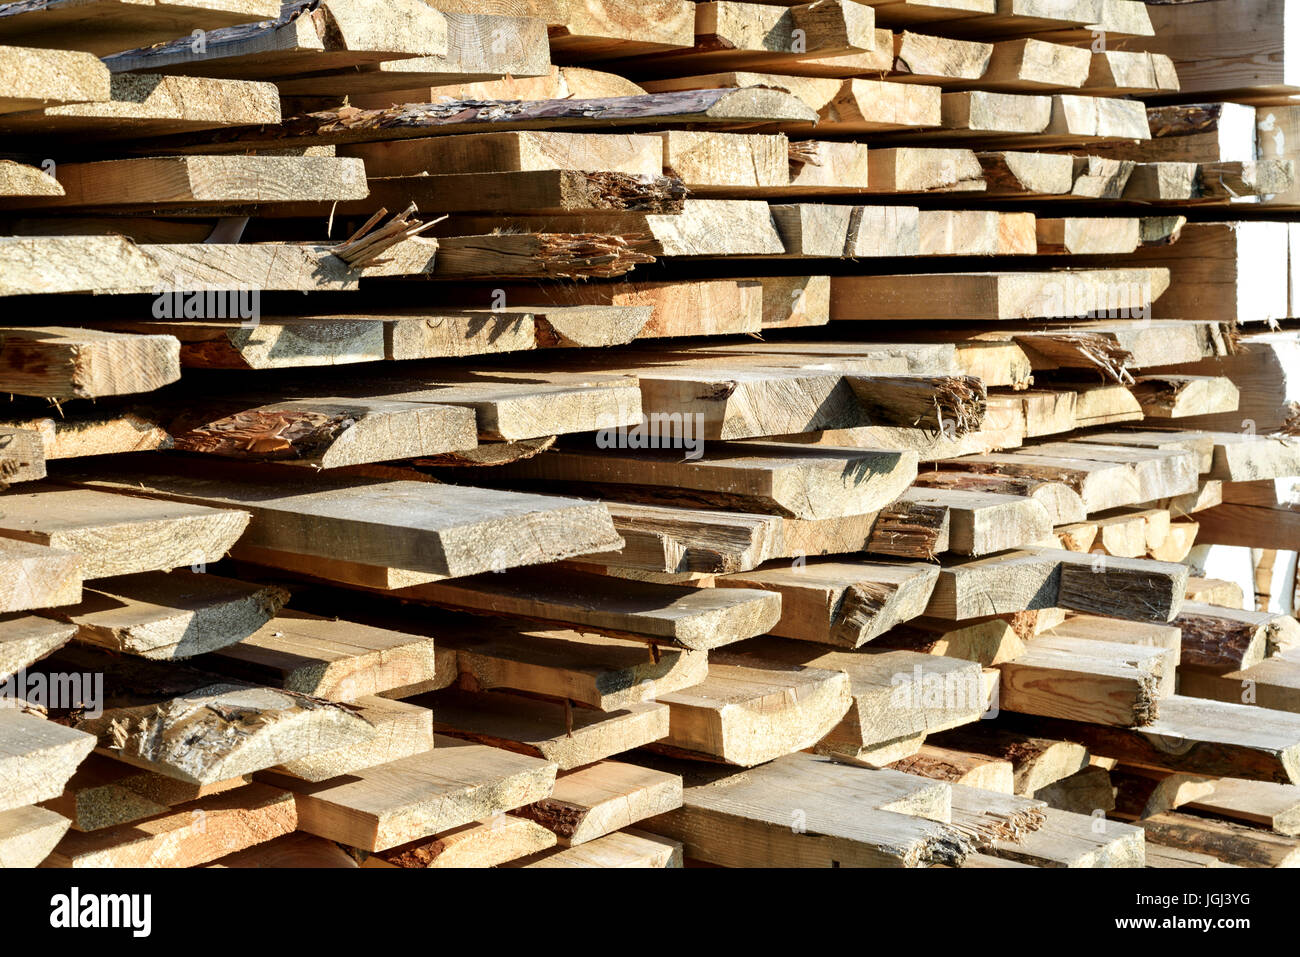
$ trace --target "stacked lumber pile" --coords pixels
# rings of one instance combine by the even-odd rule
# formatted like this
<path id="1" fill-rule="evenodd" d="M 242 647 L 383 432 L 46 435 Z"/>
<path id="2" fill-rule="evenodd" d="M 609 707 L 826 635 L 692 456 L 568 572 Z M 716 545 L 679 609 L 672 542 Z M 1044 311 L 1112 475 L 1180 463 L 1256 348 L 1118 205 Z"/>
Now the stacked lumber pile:
<path id="1" fill-rule="evenodd" d="M 815 0 L 809 3 L 653 0 L 20 0 L 0 4 L 0 297 L 0 481 L 0 865 L 218 867 L 1006 867 L 1278 866 L 1300 862 L 1300 626 L 1294 618 L 1300 505 L 1299 209 L 1300 57 L 1284 0 Z"/>

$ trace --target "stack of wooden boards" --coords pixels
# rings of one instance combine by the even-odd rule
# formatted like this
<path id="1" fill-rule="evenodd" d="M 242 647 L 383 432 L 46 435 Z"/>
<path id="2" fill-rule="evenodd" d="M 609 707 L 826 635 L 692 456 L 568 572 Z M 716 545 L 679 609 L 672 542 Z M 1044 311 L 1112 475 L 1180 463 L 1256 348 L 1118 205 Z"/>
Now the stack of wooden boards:
<path id="1" fill-rule="evenodd" d="M 1294 616 L 1300 512 L 1300 305 L 1296 298 L 1300 67 L 1284 0 L 820 0 L 802 5 L 724 0 L 23 0 L 0 5 L 0 262 L 0 393 L 0 737 L 0 865 L 73 867 L 1280 866 L 1300 862 L 1300 626 Z"/>

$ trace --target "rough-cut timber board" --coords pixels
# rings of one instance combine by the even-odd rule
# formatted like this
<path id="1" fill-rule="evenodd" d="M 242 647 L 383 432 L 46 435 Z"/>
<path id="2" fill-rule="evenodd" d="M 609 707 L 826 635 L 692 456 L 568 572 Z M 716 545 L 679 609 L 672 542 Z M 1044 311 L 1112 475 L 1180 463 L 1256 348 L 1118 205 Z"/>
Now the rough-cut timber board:
<path id="1" fill-rule="evenodd" d="M 197 402 L 174 419 L 163 417 L 177 450 L 257 461 L 278 461 L 316 468 L 335 468 L 466 451 L 477 447 L 476 417 L 472 409 L 429 403 L 325 397 L 307 400 L 262 402 L 262 397 L 251 395 L 244 399 L 216 400 L 210 404 Z"/>
<path id="2" fill-rule="evenodd" d="M 587 843 L 553 852 L 545 852 L 520 861 L 508 863 L 507 867 L 546 868 L 682 868 L 682 847 L 678 842 L 631 829 L 606 835 Z"/>
<path id="3" fill-rule="evenodd" d="M 952 621 L 1051 607 L 1164 623 L 1174 618 L 1182 605 L 1188 573 L 1187 567 L 1179 564 L 1086 555 L 1058 549 L 1032 548 L 951 566 L 942 570 L 926 614 Z"/>
<path id="4" fill-rule="evenodd" d="M 274 18 L 280 15 L 281 4 L 276 0 L 38 0 L 34 2 L 6 3 L 0 7 L 0 40 L 24 46 L 80 50 L 102 55 L 134 46 L 148 45 L 198 30 L 207 31 Z"/>
<path id="5" fill-rule="evenodd" d="M 277 124 L 281 118 L 279 96 L 271 83 L 194 77 L 127 75 L 112 76 L 109 100 L 49 107 L 37 111 L 0 115 L 0 132 L 12 135 L 40 136 L 59 143 L 78 141 L 141 140 L 136 151 L 153 154 L 158 151 L 148 143 L 148 137 L 254 124 Z"/>
<path id="6" fill-rule="evenodd" d="M 434 639 L 350 621 L 320 617 L 297 611 L 282 611 L 265 625 L 237 643 L 226 646 L 200 664 L 245 680 L 262 682 L 288 690 L 330 700 L 352 702 L 360 698 L 433 680 L 436 669 Z"/>
<path id="7" fill-rule="evenodd" d="M 66 644 L 76 632 L 75 626 L 32 615 L 0 615 L 0 682 L 6 681 L 13 675 Z"/>
<path id="8" fill-rule="evenodd" d="M 5 496 L 0 536 L 77 554 L 81 577 L 90 579 L 218 562 L 239 538 L 248 523 L 248 512 L 114 494 L 98 490 L 69 488 L 51 484 L 37 487 L 35 491 L 11 492 Z"/>
<path id="9" fill-rule="evenodd" d="M 247 509 L 254 517 L 240 547 L 271 548 L 300 555 L 409 569 L 436 578 L 457 577 L 614 548 L 621 543 L 603 506 L 574 500 L 428 483 L 301 478 L 270 466 L 263 469 L 233 470 L 208 477 L 172 475 L 146 469 L 114 479 L 101 470 L 86 477 L 91 485 L 146 492 L 182 502 L 203 502 Z"/>
<path id="10" fill-rule="evenodd" d="M 1042 827 L 1024 836 L 1019 842 L 1001 841 L 994 843 L 994 854 L 1039 867 L 1131 868 L 1145 866 L 1145 844 L 1142 828 L 1113 821 L 1103 821 L 1104 828 L 1094 827 L 1098 820 L 1092 816 L 1049 808 Z"/>
<path id="11" fill-rule="evenodd" d="M 256 585 L 187 570 L 176 570 L 168 573 L 156 572 L 98 580 L 77 606 L 50 611 L 50 615 L 75 626 L 78 641 L 119 652 L 157 659 L 183 659 L 241 641 L 262 627 L 288 599 L 288 592 L 274 586 Z"/>
<path id="12" fill-rule="evenodd" d="M 710 445 L 699 458 L 683 457 L 681 450 L 630 450 L 608 449 L 551 451 L 526 461 L 503 467 L 502 475 L 566 482 L 577 481 L 636 488 L 661 487 L 669 497 L 680 495 L 685 501 L 813 519 L 876 512 L 896 499 L 916 475 L 913 456 L 906 452 L 814 448 L 753 443 Z"/>
<path id="13" fill-rule="evenodd" d="M 754 571 L 727 575 L 718 581 L 731 587 L 758 588 L 780 593 L 782 602 L 782 617 L 770 634 L 856 649 L 896 625 L 923 613 L 939 571 L 934 565 L 918 563 L 844 562 L 816 560 L 792 564 L 778 563 Z"/>
<path id="14" fill-rule="evenodd" d="M 316 785 L 276 776 L 275 783 L 295 793 L 300 830 L 368 851 L 385 850 L 540 800 L 552 792 L 557 766 L 543 760 L 482 745 L 439 737 L 431 751 Z"/>
<path id="15" fill-rule="evenodd" d="M 862 769 L 806 754 L 792 754 L 752 770 L 685 787 L 683 808 L 644 822 L 644 828 L 682 842 L 686 856 L 722 866 L 851 867 L 915 867 L 938 863 L 957 863 L 988 842 L 999 829 L 992 816 L 959 827 L 949 824 L 951 790 L 948 785 L 892 771 Z M 1025 811 L 1013 817 L 1023 827 L 1032 826 L 1037 812 Z"/>
<path id="16" fill-rule="evenodd" d="M 679 644 L 689 649 L 705 650 L 763 634 L 776 624 L 780 615 L 780 595 L 754 589 L 718 588 L 703 589 L 610 578 L 604 576 L 549 569 L 542 575 L 509 572 L 401 588 L 392 593 L 396 597 L 474 612 L 559 623 L 565 626 L 651 641 Z"/>
<path id="17" fill-rule="evenodd" d="M 109 99 L 109 77 L 106 67 L 95 57 L 86 53 L 63 50 L 40 50 L 6 45 L 0 47 L 0 67 L 8 80 L 4 93 L 0 97 L 0 114 L 38 109 L 70 102 L 103 101 Z M 0 6 L 0 43 L 6 43 L 4 9 Z"/>
<path id="18" fill-rule="evenodd" d="M 1228 778 L 1222 778 L 1211 782 L 1211 791 L 1190 801 L 1187 807 L 1269 828 L 1276 833 L 1291 836 L 1300 835 L 1300 789 L 1293 785 Z"/>
<path id="19" fill-rule="evenodd" d="M 246 295 L 248 290 L 283 291 L 354 291 L 365 277 L 427 275 L 433 272 L 437 241 L 414 236 L 386 250 L 383 260 L 356 268 L 334 254 L 335 246 L 288 243 L 135 243 L 119 235 L 3 237 L 0 241 L 0 293 L 7 295 L 83 292 L 102 294 L 136 294 L 230 292 Z"/>
<path id="20" fill-rule="evenodd" d="M 435 711 L 435 729 L 440 733 L 528 755 L 537 755 L 565 770 L 578 768 L 660 740 L 669 733 L 669 710 L 666 704 L 647 702 L 633 704 L 614 712 L 601 712 L 551 701 L 495 692 L 473 693 L 448 691 L 415 700 L 429 704 Z"/>
<path id="21" fill-rule="evenodd" d="M 337 844 L 300 832 L 290 834 L 223 857 L 205 866 L 212 868 L 308 868 L 353 869 L 359 866 L 355 860 Z"/>
<path id="22" fill-rule="evenodd" d="M 292 832 L 299 824 L 293 797 L 285 791 L 262 784 L 254 784 L 177 807 L 158 817 L 88 833 L 69 831 L 48 859 L 48 867 L 192 867 Z"/>
<path id="23" fill-rule="evenodd" d="M 1218 702 L 1176 695 L 1161 700 L 1161 718 L 1142 729 L 1129 730 L 1043 718 L 1018 719 L 1015 726 L 1035 729 L 1035 733 L 1064 737 L 1083 743 L 1094 753 L 1139 766 L 1210 775 L 1218 775 L 1296 784 L 1300 779 L 1300 716 L 1242 704 Z"/>
<path id="24" fill-rule="evenodd" d="M 166 141 L 168 151 L 199 152 L 242 152 L 252 147 L 279 148 L 388 140 L 451 134 L 541 129 L 580 130 L 652 125 L 744 127 L 773 124 L 789 124 L 800 130 L 811 130 L 816 114 L 796 97 L 779 91 L 759 89 L 731 90 L 724 89 L 674 92 L 610 98 L 496 102 L 474 101 L 446 101 L 396 106 L 386 110 L 361 111 L 352 108 L 308 114 L 255 130 Z"/>
<path id="25" fill-rule="evenodd" d="M 1024 655 L 1001 666 L 1000 707 L 1013 712 L 1061 717 L 1123 727 L 1145 726 L 1158 716 L 1162 677 L 1170 650 L 1082 638 L 1054 638 L 1050 640 L 1041 637 L 1029 643 Z"/>
<path id="26" fill-rule="evenodd" d="M 428 709 L 402 701 L 376 697 L 363 697 L 349 704 L 354 712 L 374 728 L 374 735 L 334 749 L 310 755 L 297 755 L 273 767 L 269 773 L 281 774 L 311 782 L 320 782 L 352 774 L 364 769 L 387 764 L 430 751 L 434 745 L 432 714 Z"/>
<path id="27" fill-rule="evenodd" d="M 5 538 L 0 540 L 0 613 L 6 613 L 74 604 L 81 599 L 82 588 L 81 560 L 77 551 L 54 548 L 42 544 Z"/>
<path id="28" fill-rule="evenodd" d="M 0 811 L 6 811 L 57 797 L 76 768 L 95 746 L 94 736 L 10 708 L 0 709 Z"/>
<path id="29" fill-rule="evenodd" d="M 485 868 L 499 866 L 554 847 L 557 842 L 555 833 L 528 819 L 514 814 L 496 813 L 486 822 L 469 823 L 433 836 L 376 853 L 366 858 L 362 867 L 437 868 Z"/>
<path id="30" fill-rule="evenodd" d="M 445 55 L 449 52 L 447 19 L 417 0 L 323 0 L 318 5 L 287 4 L 277 18 L 211 31 L 200 46 L 187 36 L 111 55 L 104 60 L 114 72 L 156 72 L 265 79 L 285 74 L 319 72 L 408 57 Z"/>
<path id="31" fill-rule="evenodd" d="M 286 202 L 341 202 L 364 199 L 368 192 L 364 164 L 353 158 L 298 156 L 195 156 L 145 158 L 62 164 L 55 169 L 65 195 L 54 198 L 37 198 L 13 203 L 34 208 L 113 208 L 117 213 L 137 209 L 155 216 L 171 208 L 218 206 L 247 207 Z"/>
<path id="32" fill-rule="evenodd" d="M 88 832 L 166 814 L 169 808 L 243 786 L 251 781 L 251 776 L 242 776 L 208 785 L 200 785 L 137 768 L 122 762 L 93 753 L 78 768 L 59 797 L 42 803 L 44 807 L 56 811 L 70 819 L 75 830 Z"/>
<path id="33" fill-rule="evenodd" d="M 47 858 L 55 846 L 67 831 L 71 822 L 65 817 L 42 807 L 30 806 L 0 812 L 0 868 L 34 868 Z"/>
<path id="34" fill-rule="evenodd" d="M 659 697 L 672 711 L 669 733 L 658 747 L 673 754 L 750 767 L 792 752 L 812 747 L 838 724 L 852 704 L 848 678 L 844 673 L 818 669 L 715 658 L 703 683 Z"/>
<path id="35" fill-rule="evenodd" d="M 1243 867 L 1291 868 L 1300 866 L 1300 840 L 1264 831 L 1237 823 L 1175 812 L 1166 812 L 1136 821 L 1145 830 L 1148 841 L 1193 852 L 1209 854 L 1228 864 Z"/>
<path id="36" fill-rule="evenodd" d="M 1170 284 L 1169 270 L 1158 267 L 1103 270 L 1065 270 L 1054 272 L 960 273 L 899 276 L 837 276 L 832 278 L 831 319 L 899 319 L 992 320 L 1036 318 L 1055 319 L 1083 318 L 1098 311 L 1113 318 L 1141 317 Z"/>
<path id="37" fill-rule="evenodd" d="M 908 651 L 829 651 L 804 643 L 763 637 L 741 645 L 725 660 L 748 661 L 760 668 L 764 662 L 847 673 L 853 703 L 844 717 L 816 746 L 817 752 L 867 761 L 867 754 L 884 744 L 938 732 L 975 721 L 988 710 L 988 696 L 982 682 L 981 667 L 972 661 Z"/>
<path id="38" fill-rule="evenodd" d="M 636 824 L 646 818 L 674 810 L 682 805 L 682 781 L 679 775 L 616 761 L 603 761 L 557 777 L 551 797 L 519 809 L 516 814 L 537 822 L 555 833 L 561 846 L 569 847 L 580 845 Z"/>
<path id="39" fill-rule="evenodd" d="M 114 333 L 94 330 L 50 327 L 11 327 L 0 330 L 0 391 L 55 399 L 86 398 L 152 391 L 180 379 L 179 344 L 171 336 Z"/>
<path id="40" fill-rule="evenodd" d="M 469 13 L 443 13 L 448 32 L 446 54 L 383 60 L 337 71 L 276 80 L 283 94 L 348 96 L 351 103 L 369 95 L 362 91 L 378 91 L 380 100 L 386 95 L 382 91 L 403 91 L 420 84 L 425 88 L 414 97 L 402 92 L 375 105 L 405 102 L 421 102 L 447 95 L 441 90 L 431 94 L 430 87 L 518 78 L 547 77 L 554 68 L 550 61 L 545 24 L 531 17 L 478 15 L 477 9 Z M 619 95 L 625 92 L 621 87 L 605 95 Z"/>
<path id="41" fill-rule="evenodd" d="M 1089 766 L 1089 754 L 1085 747 L 1071 741 L 1026 736 L 997 727 L 980 726 L 951 731 L 935 739 L 942 746 L 1010 762 L 1013 770 L 1013 792 L 1018 795 L 1031 796 L 1039 790 L 1071 776 Z"/>
<path id="42" fill-rule="evenodd" d="M 667 648 L 651 651 L 644 643 L 562 630 L 523 630 L 513 625 L 491 622 L 458 629 L 453 625 L 435 630 L 440 651 L 454 653 L 459 686 L 476 690 L 506 689 L 534 695 L 563 699 L 605 712 L 616 711 L 701 682 L 707 673 L 707 657 L 704 652 Z"/>
<path id="43" fill-rule="evenodd" d="M 205 785 L 234 778 L 275 765 L 284 754 L 311 755 L 375 736 L 374 728 L 354 712 L 336 704 L 266 688 L 231 683 L 201 686 L 186 694 L 170 697 L 165 693 L 151 695 L 155 703 L 104 708 L 103 715 L 81 719 L 76 727 L 98 737 L 100 752 L 130 764 L 179 779 Z"/>

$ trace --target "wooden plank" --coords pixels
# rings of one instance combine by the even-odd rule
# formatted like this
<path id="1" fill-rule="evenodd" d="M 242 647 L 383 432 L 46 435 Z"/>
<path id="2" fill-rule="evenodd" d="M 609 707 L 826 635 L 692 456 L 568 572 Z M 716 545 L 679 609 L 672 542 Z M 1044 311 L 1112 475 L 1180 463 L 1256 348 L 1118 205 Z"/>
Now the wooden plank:
<path id="1" fill-rule="evenodd" d="M 8 811 L 60 796 L 66 782 L 95 745 L 95 736 L 10 708 L 0 710 L 0 811 Z"/>
<path id="2" fill-rule="evenodd" d="M 959 729 L 948 732 L 934 739 L 937 746 L 953 748 L 961 752 L 981 755 L 995 760 L 1011 762 L 1013 771 L 1013 794 L 1032 796 L 1039 791 L 1071 776 L 1089 766 L 1089 754 L 1085 747 L 1073 741 L 1023 735 L 999 726 Z"/>
<path id="3" fill-rule="evenodd" d="M 1297 800 L 1298 793 L 1295 785 L 1227 778 L 1221 778 L 1210 782 L 1211 790 L 1206 794 L 1193 798 L 1186 806 L 1193 810 L 1198 810 L 1271 829 L 1274 833 L 1294 837 L 1300 834 L 1300 804 Z"/>
<path id="4" fill-rule="evenodd" d="M 68 103 L 103 101 L 109 99 L 109 75 L 106 67 L 90 54 L 68 50 L 46 50 L 26 49 L 21 46 L 0 46 L 0 64 L 11 81 L 0 100 L 0 113 L 28 111 Z M 4 32 L 4 27 L 0 25 L 0 37 Z M 0 23 L 5 22 L 0 10 Z"/>
<path id="5" fill-rule="evenodd" d="M 50 856 L 47 867 L 187 867 L 205 864 L 223 856 L 293 832 L 299 822 L 291 794 L 262 784 L 255 784 L 176 807 L 158 817 L 88 833 L 69 831 Z"/>
<path id="6" fill-rule="evenodd" d="M 976 721 L 988 711 L 988 696 L 981 667 L 973 662 L 906 650 L 879 651 L 873 647 L 858 651 L 827 650 L 800 642 L 765 637 L 740 645 L 734 654 L 728 653 L 725 661 L 746 663 L 758 668 L 777 664 L 788 667 L 806 667 L 847 674 L 853 703 L 841 721 L 816 744 L 816 752 L 878 767 L 894 758 L 880 759 L 879 751 L 895 742 L 906 741 Z"/>
<path id="7" fill-rule="evenodd" d="M 961 563 L 942 570 L 927 610 L 929 615 L 955 621 L 1023 610 L 1057 607 L 1136 620 L 1166 622 L 1175 617 L 1184 599 L 1187 566 L 1136 559 L 1090 556 L 1056 549 L 1030 548 L 998 556 Z"/>
<path id="8" fill-rule="evenodd" d="M 434 680 L 436 665 L 433 639 L 347 620 L 325 618 L 298 611 L 283 611 L 237 642 L 222 647 L 199 663 L 204 667 L 237 677 L 324 699 L 351 702 L 361 698 Z"/>
<path id="9" fill-rule="evenodd" d="M 1001 666 L 1000 706 L 1010 711 L 1067 718 L 1080 721 L 1129 727 L 1146 725 L 1159 716 L 1162 678 L 1171 650 L 1115 642 L 1055 636 L 1030 642 L 1024 655 Z"/>
<path id="10" fill-rule="evenodd" d="M 308 482 L 273 465 L 220 471 L 208 467 L 206 476 L 169 474 L 146 467 L 134 474 L 111 478 L 102 470 L 89 477 L 88 485 L 142 490 L 180 502 L 207 502 L 246 508 L 254 518 L 236 552 L 262 547 L 308 556 L 408 568 L 435 580 L 557 559 L 616 546 L 620 542 L 603 506 L 557 498 L 419 482 L 316 478 Z"/>
<path id="11" fill-rule="evenodd" d="M 112 76 L 108 100 L 67 104 L 21 113 L 0 115 L 0 131 L 10 135 L 38 136 L 58 142 L 77 140 L 116 141 L 142 139 L 140 152 L 157 153 L 146 138 L 253 124 L 281 122 L 279 98 L 272 83 L 195 77 L 120 74 Z"/>
<path id="12" fill-rule="evenodd" d="M 100 751 L 132 765 L 198 784 L 212 784 L 273 766 L 286 754 L 312 755 L 375 735 L 370 724 L 342 706 L 316 699 L 233 682 L 203 686 L 175 696 L 164 691 L 147 691 L 143 696 L 150 704 L 124 703 L 105 708 L 102 715 L 79 720 L 78 728 L 98 737 Z"/>
<path id="13" fill-rule="evenodd" d="M 1137 822 L 1146 832 L 1148 839 L 1155 843 L 1216 857 L 1228 864 L 1245 867 L 1300 867 L 1300 840 L 1230 822 L 1173 812 L 1166 812 Z"/>
<path id="14" fill-rule="evenodd" d="M 698 685 L 659 697 L 672 713 L 671 728 L 657 748 L 668 753 L 748 767 L 813 746 L 839 722 L 851 705 L 848 677 L 844 673 L 793 666 L 710 663 L 707 677 Z"/>
<path id="15" fill-rule="evenodd" d="M 6 613 L 73 604 L 80 600 L 82 580 L 79 554 L 75 551 L 20 540 L 4 538 L 0 541 L 0 612 Z"/>
<path id="16" fill-rule="evenodd" d="M 126 50 L 104 58 L 113 72 L 157 72 L 219 77 L 264 79 L 287 74 L 318 72 L 416 56 L 446 55 L 448 51 L 448 28 L 446 18 L 415 0 L 380 4 L 367 0 L 326 0 L 313 8 L 294 3 L 283 8 L 279 16 L 209 31 L 201 48 L 196 48 L 189 36 Z"/>
<path id="17" fill-rule="evenodd" d="M 857 648 L 898 624 L 923 613 L 939 571 L 934 566 L 919 563 L 897 564 L 866 562 L 814 561 L 790 565 L 781 563 L 750 572 L 737 573 L 721 577 L 718 582 L 735 587 L 766 589 L 781 594 L 782 617 L 770 631 L 774 635 L 851 648 Z"/>
<path id="18" fill-rule="evenodd" d="M 775 513 L 798 518 L 821 518 L 877 511 L 897 498 L 914 476 L 911 454 L 862 450 L 808 448 L 794 445 L 725 443 L 710 446 L 700 457 L 683 459 L 680 450 L 628 449 L 554 450 L 535 458 L 504 467 L 503 475 L 554 482 L 580 482 L 627 487 L 629 494 L 646 487 L 661 487 L 667 499 L 674 497 L 668 490 L 687 490 L 685 497 L 694 503 Z M 655 437 L 667 445 L 673 436 Z"/>
<path id="19" fill-rule="evenodd" d="M 1144 767 L 1296 784 L 1296 751 L 1300 740 L 1300 726 L 1295 715 L 1234 703 L 1224 703 L 1176 695 L 1161 700 L 1161 716 L 1155 723 L 1133 731 L 1083 723 L 1039 718 L 1016 720 L 1017 727 L 1032 727 L 1042 734 L 1064 734 L 1085 745 L 1094 753 Z"/>
<path id="20" fill-rule="evenodd" d="M 0 868 L 34 868 L 46 859 L 67 830 L 70 823 L 67 818 L 41 807 L 31 806 L 0 812 Z"/>
<path id="21" fill-rule="evenodd" d="M 31 487 L 35 490 L 6 494 L 4 514 L 0 522 L 0 536 L 76 554 L 81 576 L 89 579 L 218 562 L 235 543 L 248 525 L 248 513 L 237 510 L 169 502 L 90 489 L 78 489 L 49 484 Z M 50 604 L 71 604 L 70 599 Z"/>
<path id="22" fill-rule="evenodd" d="M 769 123 L 791 124 L 800 130 L 813 122 L 817 115 L 795 97 L 777 90 L 725 90 L 683 91 L 610 98 L 525 101 L 523 108 L 513 105 L 503 113 L 499 104 L 480 101 L 453 101 L 395 106 L 387 110 L 325 111 L 294 117 L 279 125 L 220 137 L 179 138 L 165 142 L 169 151 L 200 152 L 241 152 L 257 145 L 277 144 L 278 148 L 305 145 L 329 145 L 449 134 L 538 129 L 582 130 L 669 123 L 673 125 L 742 126 Z"/>
<path id="23" fill-rule="evenodd" d="M 743 773 L 685 788 L 683 808 L 647 821 L 644 828 L 682 842 L 686 856 L 722 866 L 846 866 L 917 867 L 939 862 L 958 863 L 987 842 L 1008 822 L 976 811 L 962 828 L 945 822 L 951 799 L 950 786 L 893 771 L 863 769 L 797 753 Z M 1039 813 L 1032 807 L 1011 814 L 1016 827 L 1033 827 Z"/>
<path id="24" fill-rule="evenodd" d="M 0 618 L 0 682 L 8 682 L 10 678 L 30 665 L 66 644 L 76 632 L 75 627 L 32 615 L 6 615 Z"/>
<path id="25" fill-rule="evenodd" d="M 555 781 L 555 765 L 542 760 L 468 742 L 439 738 L 433 750 L 330 781 L 312 784 L 276 777 L 277 783 L 294 792 L 301 830 L 363 850 L 382 851 L 536 801 L 549 794 Z"/>
<path id="26" fill-rule="evenodd" d="M 372 177 L 411 176 L 437 169 L 440 175 L 497 172 L 553 170 L 576 170 L 588 172 L 613 172 L 656 178 L 664 173 L 664 139 L 645 134 L 612 134 L 529 131 L 499 133 L 485 133 L 447 139 L 431 138 L 358 144 L 340 147 L 339 155 L 364 159 L 366 174 Z"/>
<path id="27" fill-rule="evenodd" d="M 454 652 L 459 687 L 475 690 L 509 689 L 518 692 L 568 700 L 604 712 L 616 711 L 701 682 L 709 670 L 704 652 L 666 648 L 652 652 L 641 642 L 561 630 L 523 629 L 513 625 L 489 621 L 471 626 L 436 628 L 439 648 Z"/>
<path id="28" fill-rule="evenodd" d="M 995 843 L 993 853 L 1018 861 L 1040 867 L 1142 867 L 1145 862 L 1143 829 L 1117 822 L 1105 821 L 1103 830 L 1094 827 L 1095 819 L 1091 816 L 1051 808 L 1046 811 L 1046 820 L 1041 828 L 1025 836 L 1019 843 L 1001 842 Z"/>
<path id="29" fill-rule="evenodd" d="M 154 0 L 125 2 L 121 0 L 42 0 L 38 3 L 5 4 L 0 9 L 0 38 L 24 46 L 83 50 L 99 55 L 115 52 L 133 44 L 144 45 L 166 40 L 195 29 L 206 31 L 276 17 L 280 12 L 280 4 L 274 0 Z"/>
<path id="30" fill-rule="evenodd" d="M 427 701 L 435 710 L 435 729 L 442 734 L 526 755 L 537 755 L 566 771 L 581 767 L 660 740 L 668 734 L 669 712 L 667 705 L 649 701 L 632 704 L 611 713 L 571 707 L 564 703 L 496 692 L 472 693 L 449 690 L 417 701 Z M 544 794 L 519 804 L 532 803 Z"/>
<path id="31" fill-rule="evenodd" d="M 897 276 L 837 276 L 832 279 L 831 319 L 963 319 L 980 320 L 1038 318 L 1082 318 L 1097 311 L 1115 318 L 1139 318 L 1169 285 L 1169 273 L 1162 268 L 1147 269 L 1077 270 L 1037 273 L 962 273 Z"/>
<path id="32" fill-rule="evenodd" d="M 404 91 L 411 87 L 424 86 L 417 97 L 398 96 L 383 103 L 424 101 L 438 98 L 429 92 L 429 88 L 498 80 L 504 75 L 525 78 L 547 76 L 551 69 L 545 23 L 531 17 L 480 15 L 476 12 L 456 13 L 441 11 L 447 25 L 447 53 L 438 55 L 409 57 L 366 63 L 330 72 L 286 77 L 277 80 L 277 84 L 284 95 L 319 96 L 323 94 L 367 96 L 367 91 L 375 91 L 382 97 L 385 91 Z M 608 95 L 620 95 L 620 89 Z"/>
<path id="33" fill-rule="evenodd" d="M 554 868 L 673 868 L 682 866 L 682 847 L 677 842 L 634 830 L 627 830 L 612 833 L 585 844 L 553 852 L 545 852 L 521 861 L 508 863 L 507 867 Z"/>
<path id="34" fill-rule="evenodd" d="M 50 611 L 51 616 L 75 626 L 77 641 L 117 652 L 164 660 L 183 659 L 242 641 L 263 627 L 289 598 L 288 591 L 274 586 L 250 584 L 186 569 L 168 573 L 156 572 L 103 579 L 84 591 L 79 605 Z"/>
<path id="35" fill-rule="evenodd" d="M 110 210 L 117 213 L 147 210 L 150 215 L 187 214 L 195 207 L 228 206 L 242 209 L 287 202 L 341 202 L 364 199 L 368 193 L 365 167 L 360 161 L 348 158 L 301 156 L 195 156 L 128 159 L 58 165 L 57 177 L 64 195 L 12 201 L 15 207 Z"/>
<path id="36" fill-rule="evenodd" d="M 989 791 L 1008 794 L 1014 793 L 1011 761 L 984 756 L 949 748 L 926 744 L 916 754 L 893 763 L 888 767 L 906 773 Z"/>
<path id="37" fill-rule="evenodd" d="M 335 748 L 310 754 L 296 752 L 267 772 L 313 782 L 328 781 L 428 752 L 434 747 L 432 712 L 427 708 L 401 701 L 378 697 L 362 697 L 349 704 L 351 711 L 370 724 L 376 733 L 370 736 L 359 738 Z M 423 691 L 423 684 L 414 687 Z M 405 693 L 406 689 L 398 689 L 398 693 Z"/>
<path id="38" fill-rule="evenodd" d="M 475 822 L 451 829 L 428 839 L 419 840 L 371 855 L 362 863 L 364 867 L 437 868 L 496 867 L 556 846 L 557 838 L 553 832 L 526 818 L 513 814 L 494 814 L 487 823 Z"/>
<path id="39" fill-rule="evenodd" d="M 351 856 L 336 844 L 299 832 L 293 833 L 223 857 L 205 866 L 215 868 L 354 868 L 358 866 Z"/>
<path id="40" fill-rule="evenodd" d="M 10 327 L 0 331 L 0 391 L 58 399 L 87 398 L 153 391 L 180 378 L 178 343 L 169 336 L 130 334 L 49 327 Z"/>
<path id="41" fill-rule="evenodd" d="M 680 776 L 650 768 L 613 761 L 604 761 L 558 776 L 550 797 L 519 809 L 516 814 L 540 824 L 555 833 L 561 848 L 582 845 L 634 825 L 647 818 L 679 808 L 682 803 L 682 781 Z"/>
<path id="42" fill-rule="evenodd" d="M 239 400 L 196 402 L 174 419 L 164 419 L 178 450 L 252 461 L 278 461 L 317 468 L 334 468 L 463 451 L 477 447 L 476 416 L 470 408 L 415 402 L 337 398 L 261 402 L 261 398 L 251 394 Z"/>
<path id="43" fill-rule="evenodd" d="M 182 781 L 159 773 L 143 770 L 119 761 L 93 753 L 78 767 L 59 797 L 43 802 L 43 806 L 68 818 L 76 831 L 89 832 L 167 814 L 170 808 L 244 786 L 252 780 L 247 775 L 205 785 Z"/>

